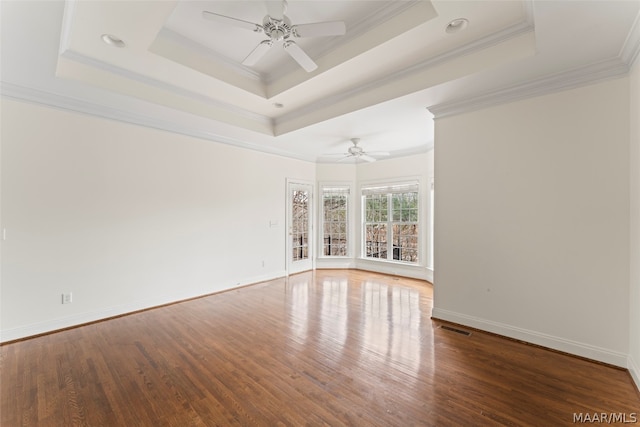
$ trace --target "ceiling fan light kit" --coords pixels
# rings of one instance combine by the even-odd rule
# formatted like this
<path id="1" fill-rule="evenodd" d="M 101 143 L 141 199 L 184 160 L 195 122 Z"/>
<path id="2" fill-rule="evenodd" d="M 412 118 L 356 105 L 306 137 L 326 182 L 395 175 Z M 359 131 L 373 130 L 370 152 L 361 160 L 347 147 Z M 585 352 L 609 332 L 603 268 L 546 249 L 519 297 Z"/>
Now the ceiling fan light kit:
<path id="1" fill-rule="evenodd" d="M 243 65 L 250 66 L 255 65 L 275 43 L 282 43 L 283 49 L 304 69 L 308 72 L 314 71 L 318 66 L 291 38 L 334 36 L 344 35 L 346 31 L 345 23 L 341 21 L 333 21 L 293 25 L 285 13 L 287 5 L 286 1 L 279 2 L 267 1 L 268 14 L 263 18 L 262 25 L 208 11 L 202 11 L 203 18 L 259 33 L 263 32 L 269 38 L 259 43 L 242 62 Z"/>

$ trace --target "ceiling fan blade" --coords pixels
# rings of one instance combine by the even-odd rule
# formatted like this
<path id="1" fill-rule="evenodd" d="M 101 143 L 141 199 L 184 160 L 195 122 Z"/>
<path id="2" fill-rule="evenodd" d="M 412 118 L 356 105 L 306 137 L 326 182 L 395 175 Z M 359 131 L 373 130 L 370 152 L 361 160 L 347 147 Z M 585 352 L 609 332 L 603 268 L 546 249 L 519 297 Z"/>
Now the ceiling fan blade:
<path id="1" fill-rule="evenodd" d="M 346 27 L 344 21 L 330 21 L 326 22 L 312 23 L 307 24 L 295 25 L 292 28 L 293 35 L 296 37 L 311 37 L 344 35 L 346 32 Z"/>
<path id="2" fill-rule="evenodd" d="M 346 156 L 350 156 L 350 154 L 346 153 L 324 153 L 326 154 L 322 154 L 321 157 L 331 157 Z"/>
<path id="3" fill-rule="evenodd" d="M 258 44 L 254 49 L 242 62 L 243 65 L 250 66 L 255 65 L 270 48 L 274 43 L 270 40 L 265 40 Z"/>
<path id="4" fill-rule="evenodd" d="M 368 162 L 375 162 L 377 159 L 366 154 L 361 154 L 359 157 L 359 158 Z"/>
<path id="5" fill-rule="evenodd" d="M 276 1 L 266 1 L 267 7 L 267 14 L 272 18 L 278 20 L 282 20 L 285 12 L 286 4 L 284 0 L 280 0 Z"/>
<path id="6" fill-rule="evenodd" d="M 381 151 L 376 151 L 372 152 L 368 152 L 366 153 L 372 156 L 378 156 L 383 157 L 390 156 L 390 154 L 389 152 Z"/>
<path id="7" fill-rule="evenodd" d="M 288 39 L 283 46 L 286 52 L 303 68 L 309 73 L 317 68 L 317 64 L 294 42 Z"/>
<path id="8" fill-rule="evenodd" d="M 355 159 L 355 157 L 351 155 L 348 155 L 336 161 L 339 162 L 346 162 L 352 159 L 356 160 Z"/>
<path id="9" fill-rule="evenodd" d="M 203 11 L 202 14 L 203 18 L 209 20 L 220 23 L 228 25 L 232 25 L 241 28 L 250 30 L 256 32 L 260 32 L 264 29 L 261 25 L 247 21 L 242 20 L 222 15 L 207 11 Z"/>

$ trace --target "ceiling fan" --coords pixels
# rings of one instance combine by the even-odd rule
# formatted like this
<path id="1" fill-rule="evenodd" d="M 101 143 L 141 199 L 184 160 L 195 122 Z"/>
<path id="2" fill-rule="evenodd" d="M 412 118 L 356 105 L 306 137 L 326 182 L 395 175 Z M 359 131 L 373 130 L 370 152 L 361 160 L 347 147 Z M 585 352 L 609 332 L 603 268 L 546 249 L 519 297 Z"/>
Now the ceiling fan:
<path id="1" fill-rule="evenodd" d="M 365 152 L 362 147 L 358 145 L 360 141 L 360 138 L 351 138 L 350 140 L 353 145 L 349 147 L 346 153 L 329 154 L 325 156 L 344 156 L 336 161 L 341 162 L 345 162 L 353 159 L 357 162 L 359 160 L 363 160 L 367 162 L 374 162 L 378 159 L 372 156 L 385 157 L 390 155 L 390 153 L 382 151 L 372 152 Z"/>
<path id="2" fill-rule="evenodd" d="M 267 1 L 267 14 L 263 19 L 262 25 L 207 11 L 202 12 L 203 18 L 214 21 L 250 30 L 257 33 L 264 33 L 268 38 L 259 43 L 242 62 L 243 65 L 250 66 L 255 65 L 274 44 L 281 42 L 284 49 L 298 64 L 308 72 L 315 70 L 317 65 L 296 43 L 293 38 L 345 35 L 346 27 L 344 21 L 333 21 L 292 25 L 290 20 L 285 14 L 288 3 L 284 0 L 280 1 Z"/>

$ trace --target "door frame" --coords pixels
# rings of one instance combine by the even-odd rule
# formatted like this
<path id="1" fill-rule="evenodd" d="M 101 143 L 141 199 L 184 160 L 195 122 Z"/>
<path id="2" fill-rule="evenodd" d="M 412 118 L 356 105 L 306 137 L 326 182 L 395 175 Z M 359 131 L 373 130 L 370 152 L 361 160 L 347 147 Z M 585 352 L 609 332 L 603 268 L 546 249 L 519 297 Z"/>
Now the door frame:
<path id="1" fill-rule="evenodd" d="M 315 221 L 314 208 L 315 187 L 312 181 L 290 178 L 286 178 L 286 205 L 285 210 L 286 216 L 285 239 L 285 269 L 287 275 L 295 274 L 301 272 L 315 269 L 315 246 L 314 223 Z M 291 195 L 295 187 L 305 187 L 309 189 L 308 208 L 308 262 L 293 261 L 292 253 L 293 247 L 291 239 L 292 217 L 292 200 Z"/>

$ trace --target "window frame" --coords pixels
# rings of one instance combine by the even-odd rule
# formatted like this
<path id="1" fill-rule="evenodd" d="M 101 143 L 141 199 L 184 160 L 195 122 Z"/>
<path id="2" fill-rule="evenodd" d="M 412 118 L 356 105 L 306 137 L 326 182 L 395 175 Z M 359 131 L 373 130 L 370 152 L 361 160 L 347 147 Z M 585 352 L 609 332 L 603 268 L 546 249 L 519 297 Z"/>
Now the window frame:
<path id="1" fill-rule="evenodd" d="M 319 213 L 318 217 L 320 222 L 318 244 L 318 257 L 328 259 L 342 259 L 351 257 L 353 243 L 352 226 L 352 207 L 353 191 L 351 183 L 345 182 L 321 182 L 319 185 L 319 201 L 318 205 Z M 338 223 L 344 223 L 345 255 L 325 255 L 325 228 L 328 222 L 333 224 Z M 345 216 L 343 221 L 326 221 L 325 214 L 325 194 L 328 192 L 342 193 L 346 195 L 345 212 Z"/>
<path id="2" fill-rule="evenodd" d="M 426 256 L 422 243 L 422 236 L 425 226 L 422 220 L 423 204 L 423 196 L 420 191 L 422 187 L 419 179 L 412 179 L 407 181 L 374 183 L 365 184 L 360 187 L 361 215 L 361 246 L 360 257 L 367 261 L 396 263 L 411 266 L 421 266 Z M 414 240 L 415 261 L 395 259 L 395 255 L 394 230 L 399 225 L 414 225 L 417 230 L 413 236 Z M 394 215 L 398 213 L 394 208 L 394 195 L 414 193 L 416 198 L 414 211 L 410 216 L 416 220 L 403 221 L 400 213 L 400 220 L 395 220 Z M 377 226 L 385 229 L 385 240 L 384 257 L 368 255 L 368 249 L 367 232 L 370 226 Z M 384 205 L 386 212 L 368 211 L 367 196 L 372 196 L 381 199 L 380 206 Z M 373 222 L 366 217 L 369 212 L 369 218 L 373 217 Z"/>

